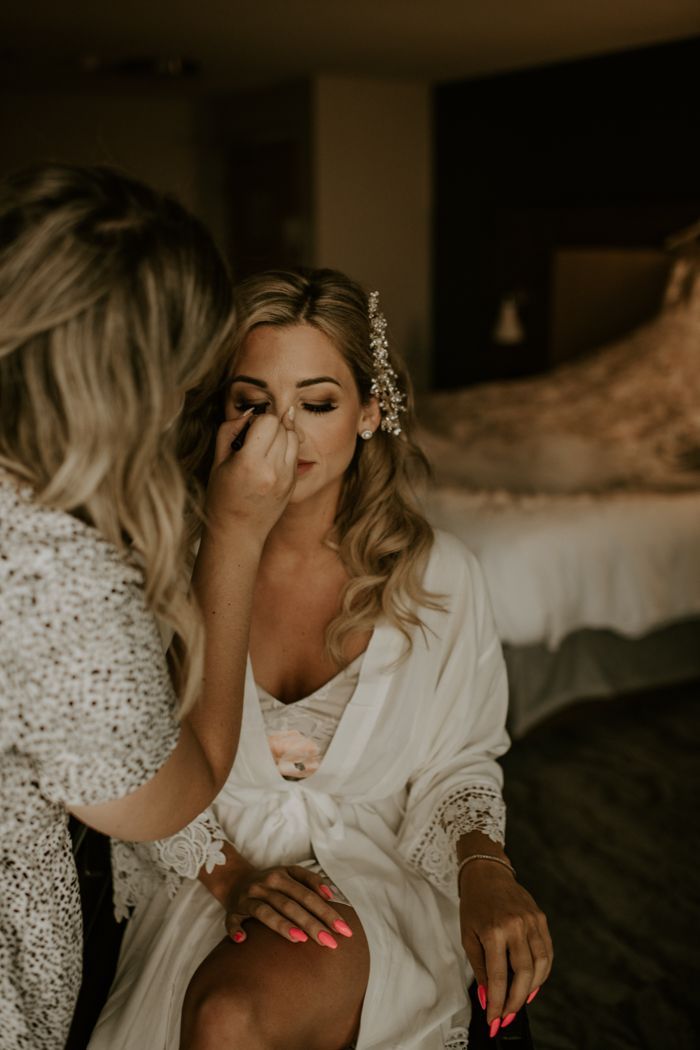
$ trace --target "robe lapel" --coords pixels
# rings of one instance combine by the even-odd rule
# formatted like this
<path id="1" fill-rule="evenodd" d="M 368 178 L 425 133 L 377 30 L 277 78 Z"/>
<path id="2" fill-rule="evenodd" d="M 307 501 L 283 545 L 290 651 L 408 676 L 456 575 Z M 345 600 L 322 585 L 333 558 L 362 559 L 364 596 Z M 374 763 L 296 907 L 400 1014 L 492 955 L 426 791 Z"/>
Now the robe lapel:
<path id="1" fill-rule="evenodd" d="M 389 670 L 401 654 L 403 641 L 401 633 L 382 619 L 376 626 L 364 657 L 356 690 L 346 707 L 327 751 L 317 771 L 303 781 L 304 790 L 332 793 L 338 790 L 339 785 L 351 772 L 363 754 L 371 736 L 384 703 L 392 678 Z M 285 783 L 276 767 L 269 748 L 251 664 L 248 658 L 246 673 L 244 704 L 240 744 L 235 763 L 235 772 L 251 784 L 279 789 Z"/>

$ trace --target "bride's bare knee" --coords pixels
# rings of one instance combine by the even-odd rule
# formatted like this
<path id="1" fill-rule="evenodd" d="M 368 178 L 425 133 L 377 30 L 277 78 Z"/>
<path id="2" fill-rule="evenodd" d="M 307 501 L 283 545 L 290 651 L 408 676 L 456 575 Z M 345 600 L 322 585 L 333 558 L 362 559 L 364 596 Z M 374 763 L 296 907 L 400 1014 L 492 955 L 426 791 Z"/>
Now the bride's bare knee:
<path id="1" fill-rule="evenodd" d="M 198 981 L 196 976 L 189 986 L 183 1005 L 180 1050 L 275 1050 L 262 1029 L 259 1013 L 249 992 L 203 980 Z"/>

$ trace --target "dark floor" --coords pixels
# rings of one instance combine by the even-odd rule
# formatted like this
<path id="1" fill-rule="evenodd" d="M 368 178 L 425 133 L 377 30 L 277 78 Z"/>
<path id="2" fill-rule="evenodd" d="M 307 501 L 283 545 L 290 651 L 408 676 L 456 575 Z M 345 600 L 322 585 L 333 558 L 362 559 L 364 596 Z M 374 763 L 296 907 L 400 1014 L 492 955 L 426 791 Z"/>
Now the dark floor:
<path id="1" fill-rule="evenodd" d="M 549 982 L 530 1008 L 530 1021 L 536 1050 L 696 1050 L 700 1045 L 700 895 L 698 814 L 700 807 L 700 682 L 638 696 L 579 704 L 517 741 L 504 761 L 509 812 L 508 844 L 520 878 L 548 915 L 556 953 L 555 968 Z"/>
<path id="2" fill-rule="evenodd" d="M 697 818 L 700 807 L 700 682 L 637 696 L 578 704 L 516 741 L 504 761 L 509 812 L 508 847 L 520 878 L 548 915 L 556 953 L 554 973 L 528 1011 L 535 1050 L 696 1050 L 700 1045 L 700 1012 L 697 1007 L 700 982 L 700 831 Z M 67 1050 L 82 1050 L 107 989 L 121 932 L 112 923 L 105 889 L 106 855 L 98 836 L 82 843 L 83 888 L 90 919 L 86 934 L 86 979 Z M 526 1044 L 507 1043 L 515 1050 Z"/>

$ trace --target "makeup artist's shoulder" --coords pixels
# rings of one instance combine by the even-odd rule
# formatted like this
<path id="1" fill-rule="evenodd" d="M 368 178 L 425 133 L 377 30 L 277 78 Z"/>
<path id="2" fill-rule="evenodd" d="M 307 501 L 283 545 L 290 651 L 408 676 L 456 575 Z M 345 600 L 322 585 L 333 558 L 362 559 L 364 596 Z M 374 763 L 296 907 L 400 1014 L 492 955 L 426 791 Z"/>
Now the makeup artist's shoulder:
<path id="1" fill-rule="evenodd" d="M 0 569 L 6 585 L 59 589 L 67 596 L 75 590 L 87 597 L 91 591 L 108 591 L 115 587 L 143 587 L 143 577 L 141 571 L 134 561 L 106 540 L 95 528 L 66 512 L 38 503 L 30 486 L 2 472 L 0 476 Z"/>

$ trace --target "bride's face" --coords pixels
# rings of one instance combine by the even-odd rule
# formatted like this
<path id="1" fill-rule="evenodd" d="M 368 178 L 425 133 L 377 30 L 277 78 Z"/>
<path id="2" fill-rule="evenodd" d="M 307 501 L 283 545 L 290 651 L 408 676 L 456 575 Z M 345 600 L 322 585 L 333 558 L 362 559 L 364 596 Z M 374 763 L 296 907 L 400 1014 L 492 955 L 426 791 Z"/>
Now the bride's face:
<path id="1" fill-rule="evenodd" d="M 262 405 L 279 417 L 293 405 L 296 410 L 296 424 L 300 439 L 296 484 L 290 503 L 297 504 L 323 493 L 338 500 L 343 477 L 354 455 L 358 436 L 364 430 L 376 430 L 381 418 L 375 399 L 362 406 L 352 373 L 332 341 L 318 329 L 305 323 L 286 326 L 261 325 L 253 329 L 244 341 L 227 394 L 226 418 L 233 419 L 252 406 Z"/>

